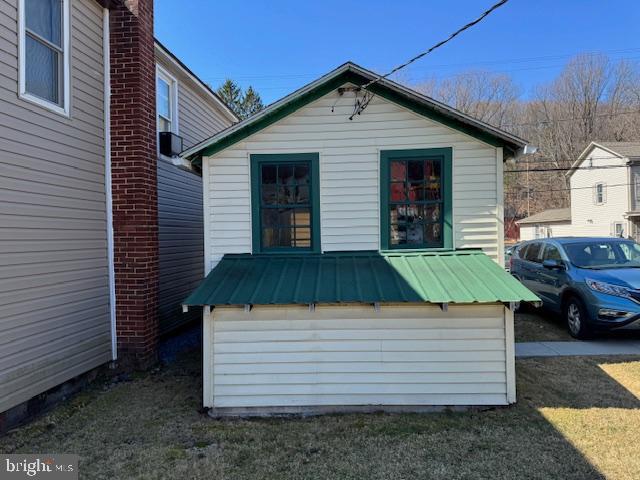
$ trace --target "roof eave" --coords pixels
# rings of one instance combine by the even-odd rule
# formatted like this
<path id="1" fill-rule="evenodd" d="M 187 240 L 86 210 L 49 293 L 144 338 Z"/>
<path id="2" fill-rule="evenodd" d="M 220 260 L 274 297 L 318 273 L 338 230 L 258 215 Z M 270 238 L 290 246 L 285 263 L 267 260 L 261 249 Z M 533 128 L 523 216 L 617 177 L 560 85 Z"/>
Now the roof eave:
<path id="1" fill-rule="evenodd" d="M 258 131 L 292 112 L 345 83 L 363 84 L 381 77 L 352 63 L 345 63 L 331 72 L 274 103 L 255 115 L 221 132 L 183 152 L 182 156 L 191 160 L 224 149 L 240 140 L 235 140 L 235 136 L 244 138 Z M 414 111 L 426 117 L 439 117 L 437 120 L 455 129 L 460 130 L 495 146 L 505 147 L 505 159 L 518 156 L 525 151 L 527 144 L 525 140 L 468 116 L 444 104 L 387 79 L 381 79 L 371 87 L 371 91 Z M 238 135 L 242 131 L 246 135 Z M 268 117 L 274 117 L 271 122 Z"/>

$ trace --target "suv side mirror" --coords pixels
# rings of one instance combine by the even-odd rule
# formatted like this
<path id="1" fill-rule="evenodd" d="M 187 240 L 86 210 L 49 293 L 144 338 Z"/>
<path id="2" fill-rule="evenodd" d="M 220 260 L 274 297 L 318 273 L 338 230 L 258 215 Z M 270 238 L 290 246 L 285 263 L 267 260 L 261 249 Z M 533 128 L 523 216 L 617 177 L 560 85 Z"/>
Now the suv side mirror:
<path id="1" fill-rule="evenodd" d="M 550 270 L 565 270 L 566 267 L 562 261 L 554 260 L 552 259 L 548 259 L 543 261 L 543 267 Z"/>

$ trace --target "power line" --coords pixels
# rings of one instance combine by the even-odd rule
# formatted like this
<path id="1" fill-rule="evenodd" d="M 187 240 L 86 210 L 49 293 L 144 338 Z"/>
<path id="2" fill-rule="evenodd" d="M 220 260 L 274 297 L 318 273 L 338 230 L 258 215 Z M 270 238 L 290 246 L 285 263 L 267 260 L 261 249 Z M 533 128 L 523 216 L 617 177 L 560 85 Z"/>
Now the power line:
<path id="1" fill-rule="evenodd" d="M 425 51 L 415 56 L 406 62 L 394 68 L 386 74 L 379 76 L 363 85 L 362 89 L 366 91 L 369 87 L 378 82 L 404 68 L 425 56 L 440 47 L 444 45 L 466 30 L 474 26 L 480 22 L 494 11 L 508 2 L 510 0 L 500 0 L 500 1 L 481 14 L 478 18 L 468 23 L 454 32 L 445 39 L 437 43 Z M 364 99 L 356 104 L 356 109 L 349 119 L 353 119 L 356 114 L 360 114 L 368 105 L 373 95 L 369 95 L 368 99 Z"/>
<path id="2" fill-rule="evenodd" d="M 610 113 L 595 114 L 590 116 L 578 117 L 572 117 L 560 119 L 546 120 L 542 120 L 537 122 L 525 123 L 502 124 L 499 128 L 518 126 L 536 126 L 544 124 L 550 124 L 571 121 L 580 120 L 584 120 L 592 118 L 601 117 L 612 117 L 622 115 L 636 114 L 640 114 L 640 110 L 632 110 L 628 111 L 625 111 Z"/>
<path id="3" fill-rule="evenodd" d="M 595 166 L 567 168 L 553 168 L 531 169 L 527 169 L 505 170 L 504 173 L 524 173 L 547 172 L 557 172 L 561 171 L 566 172 L 572 170 L 596 170 L 618 168 L 627 168 L 629 165 L 606 165 L 602 166 Z"/>
<path id="4" fill-rule="evenodd" d="M 505 195 L 520 195 L 523 193 L 544 193 L 563 192 L 577 190 L 589 189 L 593 189 L 593 186 L 589 186 L 585 187 L 573 187 L 556 189 L 534 190 L 530 190 L 522 192 L 504 192 Z M 614 187 L 629 186 L 633 186 L 636 184 L 624 183 L 618 184 L 607 184 L 605 188 Z"/>

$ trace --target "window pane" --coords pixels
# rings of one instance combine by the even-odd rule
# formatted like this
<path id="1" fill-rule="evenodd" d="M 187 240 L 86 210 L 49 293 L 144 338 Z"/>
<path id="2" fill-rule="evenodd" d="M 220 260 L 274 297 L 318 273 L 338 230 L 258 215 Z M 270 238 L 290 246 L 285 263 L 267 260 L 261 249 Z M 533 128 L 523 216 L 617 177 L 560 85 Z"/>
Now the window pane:
<path id="1" fill-rule="evenodd" d="M 301 184 L 309 184 L 309 165 L 294 165 L 294 175 L 296 183 Z"/>
<path id="2" fill-rule="evenodd" d="M 425 191 L 423 183 L 411 183 L 409 186 L 409 200 L 414 201 L 425 201 Z"/>
<path id="3" fill-rule="evenodd" d="M 282 247 L 295 247 L 294 236 L 294 228 L 279 228 L 279 240 L 277 246 Z"/>
<path id="4" fill-rule="evenodd" d="M 395 202 L 402 201 L 406 200 L 405 183 L 392 183 L 391 186 L 390 193 L 391 201 Z"/>
<path id="5" fill-rule="evenodd" d="M 303 228 L 297 227 L 295 233 L 295 246 L 303 248 L 310 248 L 311 244 L 311 231 L 310 227 L 301 227 Z"/>
<path id="6" fill-rule="evenodd" d="M 306 226 L 311 225 L 311 217 L 309 209 L 305 208 L 296 208 L 293 213 L 294 217 L 294 224 L 300 226 Z"/>
<path id="7" fill-rule="evenodd" d="M 279 216 L 278 209 L 263 209 L 262 214 L 262 228 L 270 228 L 275 227 L 279 225 L 278 220 L 279 222 L 278 214 Z"/>
<path id="8" fill-rule="evenodd" d="M 425 186 L 425 191 L 424 196 L 425 200 L 430 201 L 437 201 L 441 200 L 441 191 L 439 179 L 435 181 L 428 181 Z"/>
<path id="9" fill-rule="evenodd" d="M 278 188 L 278 204 L 283 205 L 296 204 L 296 186 L 291 187 L 286 185 L 280 185 L 276 188 Z"/>
<path id="10" fill-rule="evenodd" d="M 166 119 L 162 117 L 159 117 L 158 127 L 160 132 L 170 132 L 171 130 L 171 122 Z"/>
<path id="11" fill-rule="evenodd" d="M 423 207 L 419 205 L 408 205 L 406 208 L 406 214 L 407 222 L 417 222 L 423 220 Z"/>
<path id="12" fill-rule="evenodd" d="M 157 113 L 167 119 L 172 119 L 170 101 L 171 96 L 170 85 L 165 81 L 161 78 L 157 78 Z"/>
<path id="13" fill-rule="evenodd" d="M 406 244 L 407 234 L 406 229 L 406 225 L 391 225 L 391 229 L 390 240 L 392 245 L 399 245 Z"/>
<path id="14" fill-rule="evenodd" d="M 440 165 L 441 165 L 439 161 L 424 161 L 424 179 L 431 180 L 440 179 L 441 176 L 440 171 Z"/>
<path id="15" fill-rule="evenodd" d="M 262 242 L 263 248 L 267 248 L 276 247 L 278 244 L 278 230 L 273 228 L 263 228 L 262 233 Z"/>
<path id="16" fill-rule="evenodd" d="M 262 185 L 261 191 L 262 203 L 265 205 L 277 205 L 277 191 L 275 185 Z"/>
<path id="17" fill-rule="evenodd" d="M 25 0 L 25 24 L 27 28 L 43 38 L 56 45 L 61 47 L 61 29 L 62 19 L 61 10 L 62 0 Z"/>
<path id="18" fill-rule="evenodd" d="M 392 161 L 391 164 L 391 181 L 406 181 L 406 163 L 401 161 Z"/>
<path id="19" fill-rule="evenodd" d="M 59 86 L 58 82 L 59 68 L 59 57 L 58 53 L 26 34 L 26 70 L 25 74 L 26 86 L 26 90 L 30 93 L 57 104 L 60 104 Z"/>
<path id="20" fill-rule="evenodd" d="M 294 209 L 278 209 L 278 226 L 287 226 L 294 225 Z"/>
<path id="21" fill-rule="evenodd" d="M 278 177 L 279 183 L 286 185 L 289 184 L 294 183 L 293 170 L 293 165 L 278 165 Z"/>
<path id="22" fill-rule="evenodd" d="M 420 160 L 421 161 L 408 161 L 408 181 L 422 181 L 424 177 L 423 166 L 424 162 Z"/>
<path id="23" fill-rule="evenodd" d="M 276 184 L 277 168 L 275 165 L 263 165 L 261 171 L 261 180 L 262 184 Z"/>
<path id="24" fill-rule="evenodd" d="M 436 245 L 440 245 L 442 241 L 441 232 L 442 234 L 442 228 L 441 224 L 438 223 L 434 224 L 425 224 L 424 229 L 425 233 L 424 234 L 424 240 L 426 244 Z"/>
<path id="25" fill-rule="evenodd" d="M 428 222 L 440 222 L 440 214 L 441 212 L 440 205 L 426 205 L 424 211 L 424 220 Z"/>
<path id="26" fill-rule="evenodd" d="M 303 185 L 296 187 L 296 203 L 301 204 L 308 204 L 310 200 L 309 197 L 309 186 Z"/>
<path id="27" fill-rule="evenodd" d="M 407 225 L 407 244 L 420 245 L 424 243 L 423 229 L 423 225 L 420 223 L 411 224 Z"/>

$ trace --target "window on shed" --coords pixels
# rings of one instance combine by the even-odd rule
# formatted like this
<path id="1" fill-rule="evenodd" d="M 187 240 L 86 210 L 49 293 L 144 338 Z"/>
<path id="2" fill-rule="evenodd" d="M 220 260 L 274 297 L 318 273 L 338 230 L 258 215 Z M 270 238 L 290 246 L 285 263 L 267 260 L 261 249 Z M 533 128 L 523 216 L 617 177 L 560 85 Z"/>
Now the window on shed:
<path id="1" fill-rule="evenodd" d="M 451 219 L 451 149 L 431 149 L 424 150 L 383 151 L 381 155 L 382 172 L 381 176 L 382 248 L 452 248 Z"/>
<path id="2" fill-rule="evenodd" d="M 20 0 L 20 7 L 20 85 L 20 92 L 21 96 L 61 113 L 67 113 L 68 107 L 68 100 L 65 93 L 68 80 L 68 53 L 67 49 L 68 27 L 68 0 Z"/>
<path id="3" fill-rule="evenodd" d="M 303 251 L 319 251 L 318 154 L 284 154 L 282 155 L 252 155 L 252 198 L 254 251 L 259 252 Z"/>

